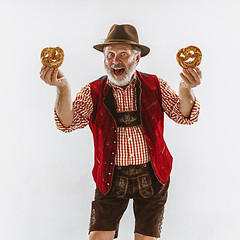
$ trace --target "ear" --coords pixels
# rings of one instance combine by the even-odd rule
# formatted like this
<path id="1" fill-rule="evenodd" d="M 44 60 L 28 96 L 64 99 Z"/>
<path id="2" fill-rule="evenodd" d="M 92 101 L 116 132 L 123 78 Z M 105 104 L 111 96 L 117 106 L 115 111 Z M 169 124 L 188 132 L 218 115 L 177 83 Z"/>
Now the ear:
<path id="1" fill-rule="evenodd" d="M 141 56 L 141 52 L 139 52 L 136 57 L 137 65 L 139 63 Z"/>

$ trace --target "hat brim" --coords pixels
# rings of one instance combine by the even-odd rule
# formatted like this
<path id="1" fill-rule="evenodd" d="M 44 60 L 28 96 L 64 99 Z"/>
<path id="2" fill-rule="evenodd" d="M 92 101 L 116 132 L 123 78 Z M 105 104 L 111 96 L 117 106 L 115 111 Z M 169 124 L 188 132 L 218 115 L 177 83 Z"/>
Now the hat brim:
<path id="1" fill-rule="evenodd" d="M 104 47 L 109 45 L 118 44 L 123 44 L 134 45 L 141 49 L 141 57 L 143 57 L 147 55 L 150 51 L 150 48 L 146 46 L 139 44 L 131 42 L 106 42 L 108 43 L 98 44 L 93 46 L 93 48 L 99 51 L 103 52 Z"/>

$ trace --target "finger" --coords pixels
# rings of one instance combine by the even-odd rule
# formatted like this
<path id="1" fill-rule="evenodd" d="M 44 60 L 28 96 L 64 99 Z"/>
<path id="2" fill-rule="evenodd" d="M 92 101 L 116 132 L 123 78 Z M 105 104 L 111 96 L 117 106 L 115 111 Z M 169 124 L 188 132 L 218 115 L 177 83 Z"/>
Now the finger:
<path id="1" fill-rule="evenodd" d="M 51 85 L 52 84 L 52 80 L 53 68 L 49 68 L 49 69 L 45 76 L 46 83 L 50 84 Z"/>
<path id="2" fill-rule="evenodd" d="M 200 83 L 200 78 L 198 74 L 196 73 L 194 69 L 188 68 L 190 69 L 186 69 L 186 73 L 189 73 L 185 75 L 187 76 L 189 81 L 192 81 L 190 82 L 194 85 L 192 86 L 195 87 L 199 85 Z"/>
<path id="3" fill-rule="evenodd" d="M 63 72 L 59 69 L 58 68 L 58 73 L 57 77 L 60 78 L 64 77 L 64 76 Z"/>
<path id="4" fill-rule="evenodd" d="M 43 65 L 40 71 L 40 75 L 41 75 L 42 71 L 47 67 Z"/>
<path id="5" fill-rule="evenodd" d="M 42 70 L 41 75 L 40 74 L 41 79 L 45 81 L 45 78 L 46 74 L 49 70 L 49 68 L 48 67 L 44 67 L 46 68 Z"/>
<path id="6" fill-rule="evenodd" d="M 192 87 L 192 84 L 188 79 L 183 73 L 180 73 L 180 75 L 182 79 L 188 86 Z"/>
<path id="7" fill-rule="evenodd" d="M 194 79 L 192 75 L 191 75 L 187 69 L 183 69 L 183 73 L 188 80 L 189 81 L 193 84 L 194 84 Z"/>
<path id="8" fill-rule="evenodd" d="M 52 77 L 52 84 L 54 84 L 54 85 L 58 83 L 58 78 L 57 80 L 58 73 L 58 69 L 57 68 L 53 70 Z"/>
<path id="9" fill-rule="evenodd" d="M 201 78 L 202 78 L 202 74 L 201 70 L 197 67 L 195 67 L 195 71 L 196 70 L 200 77 Z"/>
<path id="10" fill-rule="evenodd" d="M 200 77 L 198 73 L 193 69 L 190 68 L 186 70 L 192 75 L 194 81 L 198 84 L 200 84 Z"/>

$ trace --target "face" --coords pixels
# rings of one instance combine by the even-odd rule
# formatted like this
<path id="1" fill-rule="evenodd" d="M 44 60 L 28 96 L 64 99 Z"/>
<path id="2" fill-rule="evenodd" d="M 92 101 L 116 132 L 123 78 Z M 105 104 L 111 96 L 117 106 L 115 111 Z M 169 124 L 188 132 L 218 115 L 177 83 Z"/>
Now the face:
<path id="1" fill-rule="evenodd" d="M 131 45 L 127 45 L 115 44 L 117 45 L 112 45 L 106 46 L 104 53 L 105 60 L 104 61 L 105 68 L 107 72 L 109 80 L 115 84 L 116 85 L 121 86 L 125 86 L 130 82 L 132 77 L 136 70 L 136 67 L 140 59 L 140 53 L 138 54 L 135 53 Z"/>

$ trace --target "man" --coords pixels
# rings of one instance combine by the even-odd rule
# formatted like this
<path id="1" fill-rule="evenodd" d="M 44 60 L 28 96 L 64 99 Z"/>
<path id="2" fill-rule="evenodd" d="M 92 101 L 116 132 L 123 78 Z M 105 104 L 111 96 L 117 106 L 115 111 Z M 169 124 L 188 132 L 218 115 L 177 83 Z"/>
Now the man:
<path id="1" fill-rule="evenodd" d="M 179 96 L 170 88 L 166 82 L 154 75 L 139 73 L 136 69 L 141 57 L 146 56 L 150 50 L 147 46 L 139 44 L 137 31 L 132 25 L 118 25 L 114 24 L 111 28 L 104 43 L 95 45 L 94 48 L 104 53 L 104 63 L 107 75 L 87 85 L 78 93 L 74 102 L 72 104 L 69 82 L 60 70 L 43 67 L 40 74 L 46 84 L 57 86 L 57 97 L 55 109 L 55 118 L 57 127 L 64 132 L 69 132 L 84 127 L 89 124 L 93 134 L 95 150 L 95 161 L 92 173 L 96 184 L 95 198 L 92 204 L 92 208 L 89 232 L 89 240 L 110 240 L 117 237 L 119 223 L 122 216 L 127 207 L 129 199 L 133 199 L 135 222 L 135 240 L 152 240 L 160 237 L 160 233 L 164 208 L 167 198 L 167 193 L 172 163 L 172 157 L 169 152 L 163 137 L 163 126 L 164 112 L 172 119 L 178 123 L 185 124 L 191 124 L 197 121 L 199 112 L 199 105 L 191 89 L 200 84 L 201 74 L 199 68 L 183 70 L 180 74 L 181 78 L 179 89 Z"/>

